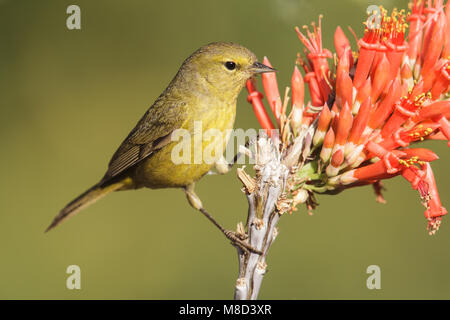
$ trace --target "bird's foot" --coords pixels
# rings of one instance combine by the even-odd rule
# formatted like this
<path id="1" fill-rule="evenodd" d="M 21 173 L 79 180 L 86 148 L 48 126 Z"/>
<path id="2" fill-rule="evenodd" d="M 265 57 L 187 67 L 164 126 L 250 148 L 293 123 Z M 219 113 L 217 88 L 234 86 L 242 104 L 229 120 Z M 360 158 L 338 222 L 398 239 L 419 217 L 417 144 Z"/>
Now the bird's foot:
<path id="1" fill-rule="evenodd" d="M 264 254 L 261 251 L 254 248 L 246 242 L 244 241 L 245 239 L 242 235 L 230 230 L 224 230 L 224 235 L 231 241 L 233 245 L 238 246 L 239 248 L 245 252 L 251 252 L 260 255 Z"/>

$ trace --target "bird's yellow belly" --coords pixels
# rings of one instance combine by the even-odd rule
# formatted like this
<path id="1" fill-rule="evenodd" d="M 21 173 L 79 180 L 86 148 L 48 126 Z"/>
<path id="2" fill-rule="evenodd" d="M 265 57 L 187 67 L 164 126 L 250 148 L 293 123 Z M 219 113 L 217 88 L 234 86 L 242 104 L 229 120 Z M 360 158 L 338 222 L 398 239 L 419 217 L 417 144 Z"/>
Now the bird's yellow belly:
<path id="1" fill-rule="evenodd" d="M 235 115 L 234 108 L 230 107 L 231 111 L 219 113 L 209 111 L 207 116 L 203 115 L 202 122 L 192 123 L 186 125 L 186 131 L 180 132 L 179 139 L 173 141 L 161 149 L 155 152 L 140 164 L 136 168 L 133 179 L 137 187 L 157 188 L 178 187 L 184 187 L 198 180 L 210 170 L 214 165 L 215 161 L 219 159 L 223 154 L 226 147 L 230 130 L 233 127 Z"/>

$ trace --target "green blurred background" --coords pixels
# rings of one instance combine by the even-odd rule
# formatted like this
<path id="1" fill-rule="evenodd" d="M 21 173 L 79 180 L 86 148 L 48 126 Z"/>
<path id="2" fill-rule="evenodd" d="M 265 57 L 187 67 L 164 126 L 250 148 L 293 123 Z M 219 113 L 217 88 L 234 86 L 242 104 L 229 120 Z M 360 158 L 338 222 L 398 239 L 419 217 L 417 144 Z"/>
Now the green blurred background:
<path id="1" fill-rule="evenodd" d="M 395 6 L 405 8 L 407 1 L 322 1 L 304 0 L 154 1 L 84 0 L 70 1 L 0 0 L 0 132 L 2 151 L 0 159 L 2 174 L 0 185 L 0 298 L 51 299 L 227 299 L 232 297 L 238 269 L 236 251 L 207 220 L 189 206 L 180 190 L 143 190 L 112 194 L 48 234 L 42 232 L 60 208 L 102 177 L 111 154 L 149 106 L 170 81 L 184 59 L 200 46 L 213 41 L 232 41 L 245 45 L 261 58 L 266 54 L 277 69 L 281 91 L 289 82 L 296 54 L 301 48 L 293 28 L 314 21 L 322 13 L 324 45 L 332 50 L 334 31 L 337 25 L 351 25 L 360 37 L 367 5 L 377 3 L 391 9 Z M 371 187 L 359 188 L 334 196 L 319 196 L 320 205 L 313 216 L 308 216 L 303 207 L 291 216 L 287 215 L 280 220 L 280 233 L 268 257 L 269 270 L 260 293 L 260 299 L 392 299 L 405 298 L 450 299 L 450 221 L 445 218 L 440 231 L 433 237 L 428 236 L 422 207 L 417 193 L 401 177 L 387 182 L 386 205 L 376 204 Z M 226 226 L 232 228 L 246 217 L 247 204 L 234 170 L 226 176 L 208 176 L 198 183 L 198 192 L 206 207 Z M 427 143 L 442 157 L 433 165 L 444 206 L 449 207 L 449 152 L 444 142 Z M 239 99 L 236 127 L 249 128 L 258 126 L 243 92 Z M 65 269 L 72 264 L 80 265 L 82 275 L 82 290 L 67 290 Z M 80 5 L 82 30 L 69 31 L 66 27 L 66 7 L 71 4 Z M 373 264 L 381 266 L 381 290 L 368 290 L 366 268 Z"/>

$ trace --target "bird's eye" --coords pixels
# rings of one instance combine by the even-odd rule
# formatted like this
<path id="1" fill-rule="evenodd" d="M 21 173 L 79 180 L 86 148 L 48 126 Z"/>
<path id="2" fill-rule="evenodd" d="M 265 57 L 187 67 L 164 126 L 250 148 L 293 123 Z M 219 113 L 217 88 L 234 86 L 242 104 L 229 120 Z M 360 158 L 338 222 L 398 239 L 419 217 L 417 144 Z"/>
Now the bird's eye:
<path id="1" fill-rule="evenodd" d="M 225 67 L 229 70 L 234 70 L 236 67 L 236 63 L 232 61 L 229 61 L 225 62 Z"/>

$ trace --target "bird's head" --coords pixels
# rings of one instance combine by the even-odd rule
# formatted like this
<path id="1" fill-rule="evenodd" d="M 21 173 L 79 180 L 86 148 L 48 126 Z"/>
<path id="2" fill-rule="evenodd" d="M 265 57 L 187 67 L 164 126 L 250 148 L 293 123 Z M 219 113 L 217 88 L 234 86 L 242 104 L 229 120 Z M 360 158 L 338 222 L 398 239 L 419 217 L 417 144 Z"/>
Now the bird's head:
<path id="1" fill-rule="evenodd" d="M 235 99 L 245 84 L 246 80 L 257 74 L 267 72 L 274 72 L 276 70 L 257 61 L 256 55 L 246 48 L 238 44 L 218 42 L 212 43 L 202 47 L 192 54 L 184 63 L 182 68 L 197 78 L 212 90 L 221 92 L 226 96 Z"/>

